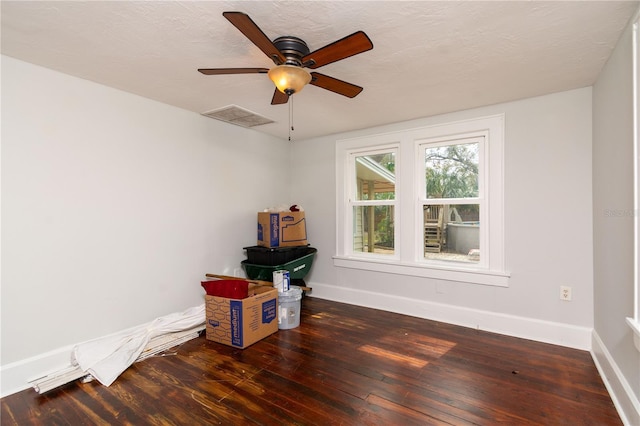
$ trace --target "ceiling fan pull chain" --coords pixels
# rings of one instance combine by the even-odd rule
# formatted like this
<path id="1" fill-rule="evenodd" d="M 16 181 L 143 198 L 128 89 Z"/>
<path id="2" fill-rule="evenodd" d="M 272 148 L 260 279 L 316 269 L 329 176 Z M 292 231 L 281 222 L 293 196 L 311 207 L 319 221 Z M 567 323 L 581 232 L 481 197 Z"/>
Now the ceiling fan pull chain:
<path id="1" fill-rule="evenodd" d="M 289 95 L 289 141 L 291 141 L 291 132 L 294 131 L 293 120 L 293 96 Z"/>

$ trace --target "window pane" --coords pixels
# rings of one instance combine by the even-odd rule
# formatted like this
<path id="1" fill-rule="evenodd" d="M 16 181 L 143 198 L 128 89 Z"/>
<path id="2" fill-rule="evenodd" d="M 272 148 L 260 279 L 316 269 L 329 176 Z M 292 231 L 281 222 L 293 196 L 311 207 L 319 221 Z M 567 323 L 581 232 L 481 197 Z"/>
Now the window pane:
<path id="1" fill-rule="evenodd" d="M 480 259 L 480 210 L 478 204 L 468 204 L 464 205 L 425 205 L 423 209 L 424 219 L 424 257 L 428 259 L 478 263 Z"/>
<path id="2" fill-rule="evenodd" d="M 355 160 L 357 188 L 356 200 L 382 200 L 395 198 L 395 153 L 390 152 L 381 154 L 358 156 Z"/>
<path id="3" fill-rule="evenodd" d="M 425 148 L 425 163 L 426 199 L 445 198 L 459 198 L 478 197 L 478 176 L 479 154 L 479 143 L 475 143 L 452 145 L 437 147 Z"/>
<path id="4" fill-rule="evenodd" d="M 394 223 L 393 206 L 384 205 L 386 206 L 360 206 L 354 207 L 353 240 L 353 251 L 386 254 L 394 254 Z"/>

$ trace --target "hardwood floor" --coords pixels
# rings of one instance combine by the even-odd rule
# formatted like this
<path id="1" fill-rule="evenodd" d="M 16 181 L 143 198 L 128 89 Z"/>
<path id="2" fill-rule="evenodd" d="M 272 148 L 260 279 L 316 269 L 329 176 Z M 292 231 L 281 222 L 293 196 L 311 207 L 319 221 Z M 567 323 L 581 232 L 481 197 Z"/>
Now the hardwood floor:
<path id="1" fill-rule="evenodd" d="M 510 425 L 622 425 L 588 352 L 524 340 L 386 312 L 307 297 L 302 300 L 301 327 L 281 331 L 243 350 L 236 349 L 198 338 L 182 345 L 171 355 L 151 358 L 133 365 L 108 388 L 96 382 L 70 384 L 41 396 L 31 389 L 1 399 L 1 425 L 98 425 L 145 424 L 204 425 L 214 424 L 315 425 L 493 425 L 499 423 Z"/>

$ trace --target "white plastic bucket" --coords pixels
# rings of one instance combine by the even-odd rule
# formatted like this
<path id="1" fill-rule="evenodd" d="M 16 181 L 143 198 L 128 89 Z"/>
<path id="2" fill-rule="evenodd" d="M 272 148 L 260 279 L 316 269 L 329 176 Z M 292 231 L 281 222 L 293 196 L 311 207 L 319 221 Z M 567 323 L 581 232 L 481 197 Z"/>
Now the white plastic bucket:
<path id="1" fill-rule="evenodd" d="M 290 329 L 298 327 L 300 323 L 300 313 L 302 294 L 302 290 L 296 287 L 292 287 L 287 292 L 278 292 L 278 329 Z"/>

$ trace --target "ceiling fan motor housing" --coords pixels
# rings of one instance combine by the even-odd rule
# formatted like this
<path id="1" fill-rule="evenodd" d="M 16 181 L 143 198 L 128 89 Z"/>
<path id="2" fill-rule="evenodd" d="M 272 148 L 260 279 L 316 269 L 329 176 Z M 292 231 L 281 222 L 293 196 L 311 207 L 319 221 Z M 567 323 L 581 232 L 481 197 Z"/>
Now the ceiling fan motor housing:
<path id="1" fill-rule="evenodd" d="M 286 57 L 285 65 L 291 65 L 302 66 L 302 58 L 310 53 L 310 51 L 306 43 L 302 39 L 292 36 L 282 36 L 275 39 L 273 43 L 278 50 Z"/>

